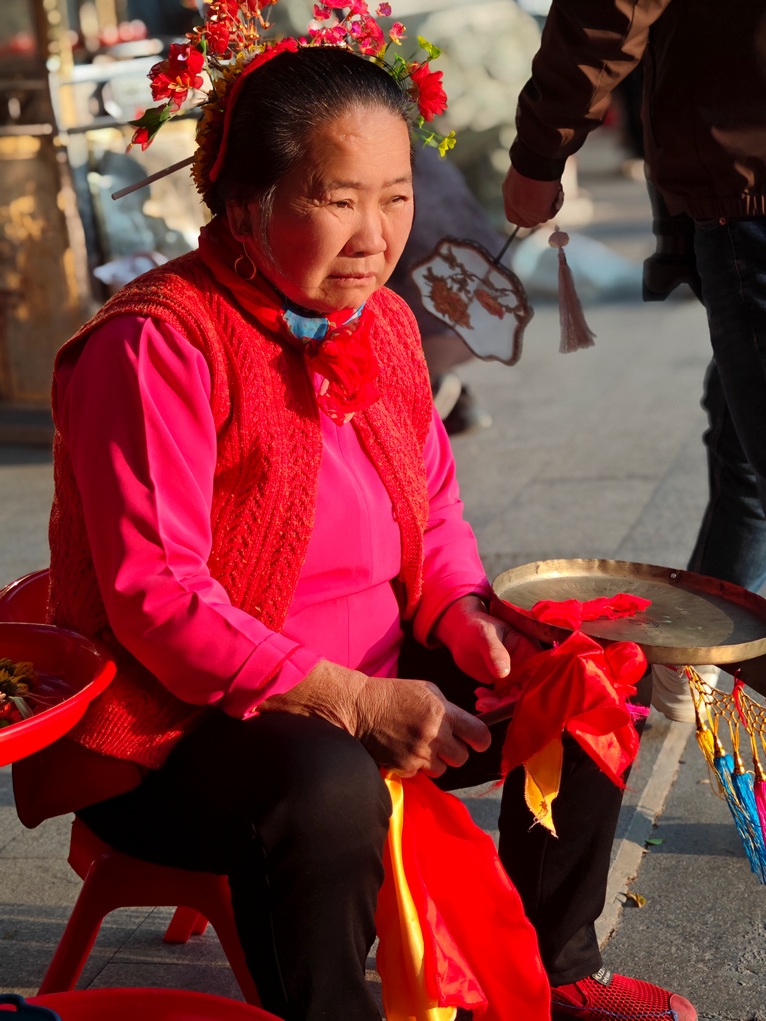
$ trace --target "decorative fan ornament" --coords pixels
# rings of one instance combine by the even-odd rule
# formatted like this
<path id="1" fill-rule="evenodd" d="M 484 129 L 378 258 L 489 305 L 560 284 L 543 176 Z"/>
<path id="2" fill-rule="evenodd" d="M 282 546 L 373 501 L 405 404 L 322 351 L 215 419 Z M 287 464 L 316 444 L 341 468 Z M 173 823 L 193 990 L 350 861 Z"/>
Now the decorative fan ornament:
<path id="1" fill-rule="evenodd" d="M 516 274 L 499 262 L 516 233 L 508 240 L 499 255 L 494 257 L 478 242 L 446 236 L 440 240 L 430 256 L 410 269 L 410 275 L 418 289 L 425 308 L 452 329 L 477 357 L 487 360 L 497 360 L 513 366 L 521 355 L 523 333 L 533 314 L 523 286 Z"/>
<path id="2" fill-rule="evenodd" d="M 494 258 L 479 242 L 447 236 L 440 241 L 429 257 L 411 268 L 410 275 L 418 289 L 425 308 L 433 315 L 447 324 L 478 358 L 514 365 L 521 357 L 523 332 L 534 313 L 522 284 L 515 272 L 500 263 L 518 232 L 517 226 Z M 566 353 L 593 346 L 595 336 L 587 325 L 564 250 L 570 236 L 556 227 L 549 239 L 549 245 L 558 250 L 559 275 L 560 351 Z"/>

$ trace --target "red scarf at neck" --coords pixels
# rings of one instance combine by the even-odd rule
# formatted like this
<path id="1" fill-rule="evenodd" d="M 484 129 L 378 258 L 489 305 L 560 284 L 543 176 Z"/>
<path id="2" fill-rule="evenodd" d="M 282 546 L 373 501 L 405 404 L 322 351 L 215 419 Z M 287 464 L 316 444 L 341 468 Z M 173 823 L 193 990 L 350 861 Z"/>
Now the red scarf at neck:
<path id="1" fill-rule="evenodd" d="M 244 261 L 249 267 L 253 264 L 245 257 L 241 246 L 232 235 L 225 217 L 219 216 L 201 230 L 199 244 L 200 257 L 217 280 L 231 292 L 238 304 L 268 330 L 303 350 L 310 369 L 325 378 L 317 397 L 319 408 L 340 426 L 348 421 L 354 413 L 373 404 L 380 396 L 376 381 L 379 375 L 379 368 L 369 337 L 370 316 L 364 309 L 354 318 L 354 309 L 345 309 L 325 315 L 316 315 L 311 321 L 327 321 L 327 332 L 321 340 L 302 338 L 294 332 L 285 313 L 296 313 L 306 319 L 302 312 L 290 309 L 283 297 L 256 270 L 251 280 L 244 279 L 236 273 L 238 261 Z"/>

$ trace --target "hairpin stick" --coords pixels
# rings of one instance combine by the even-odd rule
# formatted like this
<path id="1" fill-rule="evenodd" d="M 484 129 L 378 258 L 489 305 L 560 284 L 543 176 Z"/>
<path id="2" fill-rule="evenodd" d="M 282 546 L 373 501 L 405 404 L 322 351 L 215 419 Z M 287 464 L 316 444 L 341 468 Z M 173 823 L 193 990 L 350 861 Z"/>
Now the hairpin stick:
<path id="1" fill-rule="evenodd" d="M 111 198 L 117 200 L 173 173 L 189 165 L 193 162 L 195 157 L 191 156 L 126 187 L 112 193 Z"/>

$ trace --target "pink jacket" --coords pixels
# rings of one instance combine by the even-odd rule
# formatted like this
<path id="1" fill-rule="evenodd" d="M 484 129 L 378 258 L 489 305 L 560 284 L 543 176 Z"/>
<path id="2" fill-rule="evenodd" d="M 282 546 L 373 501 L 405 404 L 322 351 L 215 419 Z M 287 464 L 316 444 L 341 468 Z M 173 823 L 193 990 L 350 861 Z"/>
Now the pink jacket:
<path id="1" fill-rule="evenodd" d="M 205 565 L 211 544 L 210 505 L 216 450 L 209 398 L 210 376 L 203 355 L 167 324 L 136 317 L 119 317 L 98 329 L 75 361 L 64 362 L 59 371 L 57 415 L 70 451 L 82 500 L 100 519 L 118 522 L 114 529 L 95 529 L 89 539 L 111 626 L 120 642 L 179 698 L 200 705 L 217 705 L 233 716 L 247 718 L 264 698 L 294 686 L 323 658 L 376 675 L 394 675 L 401 636 L 398 606 L 391 583 L 400 569 L 400 540 L 388 495 L 352 428 L 339 427 L 322 415 L 323 452 L 315 527 L 300 580 L 282 633 L 277 633 L 232 605 Z M 431 512 L 425 538 L 424 591 L 413 622 L 416 637 L 425 643 L 440 613 L 454 600 L 470 592 L 489 593 L 471 527 L 464 521 L 448 438 L 435 414 L 425 451 Z M 116 402 L 121 415 L 109 414 Z"/>

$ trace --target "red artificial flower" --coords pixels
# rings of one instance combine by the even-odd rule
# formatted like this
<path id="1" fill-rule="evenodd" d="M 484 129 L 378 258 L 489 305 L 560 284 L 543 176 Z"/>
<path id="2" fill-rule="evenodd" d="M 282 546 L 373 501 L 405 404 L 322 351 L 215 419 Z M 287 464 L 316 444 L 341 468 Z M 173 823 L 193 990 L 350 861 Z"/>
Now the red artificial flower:
<path id="1" fill-rule="evenodd" d="M 434 117 L 443 113 L 447 107 L 447 97 L 442 85 L 443 71 L 434 72 L 430 71 L 428 63 L 423 63 L 410 72 L 411 81 L 415 87 L 413 97 L 416 101 L 420 112 L 425 121 L 431 121 Z"/>
<path id="2" fill-rule="evenodd" d="M 176 109 L 180 109 L 187 97 L 189 89 L 200 89 L 203 84 L 203 79 L 199 72 L 204 66 L 204 55 L 197 49 L 187 44 L 171 44 L 168 59 L 153 66 L 149 74 L 153 99 L 168 99 Z"/>
<path id="3" fill-rule="evenodd" d="M 320 21 L 328 20 L 333 14 L 332 8 L 325 4 L 315 4 L 313 8 L 313 16 L 315 20 Z"/>
<path id="4" fill-rule="evenodd" d="M 210 52 L 214 54 L 223 54 L 229 49 L 230 29 L 224 22 L 215 21 L 208 24 L 204 33 Z"/>
<path id="5" fill-rule="evenodd" d="M 345 40 L 345 30 L 340 24 L 335 26 L 326 28 L 309 28 L 309 35 L 313 42 L 319 45 L 342 45 Z"/>
<path id="6" fill-rule="evenodd" d="M 148 108 L 138 119 L 129 122 L 136 130 L 128 146 L 128 152 L 133 145 L 140 145 L 144 151 L 149 146 L 160 127 L 172 116 L 172 103 L 167 103 L 161 106 Z"/>
<path id="7" fill-rule="evenodd" d="M 6 727 L 23 720 L 22 715 L 16 707 L 10 700 L 4 701 L 0 705 L 0 727 Z"/>
<path id="8" fill-rule="evenodd" d="M 386 3 L 381 3 L 378 7 L 376 12 L 378 17 L 389 17 L 392 12 L 390 4 Z"/>
<path id="9" fill-rule="evenodd" d="M 400 44 L 401 39 L 405 37 L 405 26 L 399 22 L 395 22 L 391 27 L 389 31 L 389 37 L 395 44 Z"/>
<path id="10" fill-rule="evenodd" d="M 216 16 L 227 16 L 231 18 L 236 18 L 239 12 L 240 7 L 239 0 L 214 0 L 210 8 L 209 19 Z"/>
<path id="11" fill-rule="evenodd" d="M 380 54 L 386 47 L 385 39 L 382 30 L 375 20 L 367 15 L 357 20 L 352 22 L 349 29 L 349 33 L 357 42 L 360 52 L 366 55 L 373 56 Z"/>
<path id="12" fill-rule="evenodd" d="M 134 145 L 140 145 L 142 150 L 145 151 L 148 147 L 151 141 L 151 137 L 147 128 L 143 127 L 136 129 L 129 144 L 128 149 Z"/>

